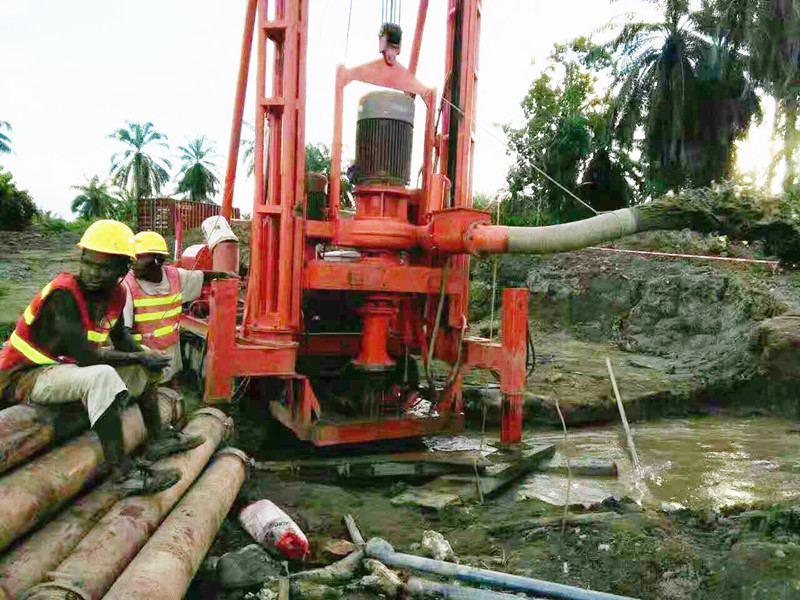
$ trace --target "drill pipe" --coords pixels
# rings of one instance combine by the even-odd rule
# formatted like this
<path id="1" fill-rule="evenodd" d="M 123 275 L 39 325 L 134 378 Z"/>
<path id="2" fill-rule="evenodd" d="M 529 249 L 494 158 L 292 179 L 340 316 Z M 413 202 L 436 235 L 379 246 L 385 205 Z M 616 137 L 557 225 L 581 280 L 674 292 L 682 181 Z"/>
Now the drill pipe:
<path id="1" fill-rule="evenodd" d="M 94 432 L 89 432 L 0 478 L 0 504 L 3 508 L 3 517 L 0 521 L 0 550 L 5 549 L 8 545 L 34 526 L 45 520 L 99 475 L 104 458 L 101 444 Z M 123 441 L 126 453 L 132 451 L 145 439 L 146 432 L 139 407 L 134 405 L 123 412 Z"/>
<path id="2" fill-rule="evenodd" d="M 245 480 L 248 461 L 247 455 L 238 450 L 229 448 L 219 452 L 213 462 L 123 572 L 105 596 L 103 600 L 181 600 L 184 595 Z"/>
<path id="3" fill-rule="evenodd" d="M 74 437 L 89 425 L 88 419 L 68 418 L 57 423 L 48 408 L 19 404 L 0 411 L 0 474 L 30 458 L 54 442 Z"/>
<path id="4" fill-rule="evenodd" d="M 69 555 L 83 538 L 108 510 L 121 499 L 122 493 L 119 487 L 107 482 L 84 496 L 63 511 L 45 526 L 17 544 L 0 560 L 0 600 L 18 598 L 20 593 L 41 582 L 49 571 L 54 568 Z"/>
<path id="5" fill-rule="evenodd" d="M 53 571 L 47 574 L 47 581 L 32 588 L 26 596 L 27 600 L 69 600 L 77 596 L 87 600 L 100 599 L 153 533 L 166 515 L 207 464 L 220 441 L 226 437 L 231 427 L 231 422 L 220 410 L 205 407 L 196 413 L 183 431 L 190 435 L 202 434 L 207 440 L 195 449 L 172 456 L 156 463 L 162 468 L 173 468 L 181 471 L 181 480 L 170 488 L 151 496 L 132 496 L 118 502 L 84 538 L 73 552 Z"/>
<path id="6" fill-rule="evenodd" d="M 29 459 L 51 445 L 74 437 L 89 427 L 89 421 L 84 408 L 80 403 L 75 402 L 68 405 L 52 406 L 19 404 L 0 411 L 0 474 Z M 183 407 L 180 401 L 174 402 L 174 395 L 159 394 L 158 399 L 160 415 L 163 423 L 169 423 L 182 418 Z"/>

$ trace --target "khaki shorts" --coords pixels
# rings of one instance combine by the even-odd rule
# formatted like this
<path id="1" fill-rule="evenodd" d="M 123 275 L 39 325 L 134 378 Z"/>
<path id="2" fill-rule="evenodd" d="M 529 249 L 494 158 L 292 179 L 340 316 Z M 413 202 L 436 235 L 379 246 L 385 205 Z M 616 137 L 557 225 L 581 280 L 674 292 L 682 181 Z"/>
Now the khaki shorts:
<path id="1" fill-rule="evenodd" d="M 139 365 L 134 365 L 115 368 L 108 365 L 97 365 L 82 367 L 72 364 L 34 368 L 21 376 L 26 380 L 24 385 L 30 390 L 25 396 L 25 402 L 36 404 L 56 404 L 81 401 L 87 411 L 91 426 L 101 417 L 121 392 L 127 391 L 131 397 L 140 396 L 151 381 L 160 379 L 160 373 L 154 373 Z"/>

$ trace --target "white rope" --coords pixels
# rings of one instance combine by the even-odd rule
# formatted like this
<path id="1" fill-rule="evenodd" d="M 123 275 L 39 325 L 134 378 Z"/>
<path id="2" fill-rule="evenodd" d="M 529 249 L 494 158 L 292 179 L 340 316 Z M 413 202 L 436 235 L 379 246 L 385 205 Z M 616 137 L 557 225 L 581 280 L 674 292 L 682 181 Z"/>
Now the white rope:
<path id="1" fill-rule="evenodd" d="M 529 166 L 557 186 L 567 194 L 589 210 L 595 215 L 599 214 L 598 211 L 582 200 L 572 192 L 533 163 L 530 161 Z M 490 130 L 482 126 L 473 116 L 472 122 L 475 126 L 481 129 L 497 142 L 503 145 L 504 149 L 509 149 L 513 150 L 508 142 L 502 140 L 498 137 Z M 463 111 L 448 100 L 443 97 L 442 101 L 446 103 L 455 110 L 464 115 Z"/>

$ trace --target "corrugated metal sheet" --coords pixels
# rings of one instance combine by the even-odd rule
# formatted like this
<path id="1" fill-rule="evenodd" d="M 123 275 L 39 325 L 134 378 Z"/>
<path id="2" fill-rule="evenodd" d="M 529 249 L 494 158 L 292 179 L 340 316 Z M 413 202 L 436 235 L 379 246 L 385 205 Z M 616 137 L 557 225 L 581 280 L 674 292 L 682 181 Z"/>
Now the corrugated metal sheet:
<path id="1" fill-rule="evenodd" d="M 138 205 L 139 220 L 138 225 L 139 230 L 157 231 L 163 235 L 174 235 L 177 211 L 180 211 L 181 220 L 184 231 L 200 227 L 201 223 L 208 217 L 220 214 L 221 207 L 215 204 L 195 203 L 168 198 L 140 199 Z M 241 218 L 239 208 L 233 208 L 233 219 Z"/>

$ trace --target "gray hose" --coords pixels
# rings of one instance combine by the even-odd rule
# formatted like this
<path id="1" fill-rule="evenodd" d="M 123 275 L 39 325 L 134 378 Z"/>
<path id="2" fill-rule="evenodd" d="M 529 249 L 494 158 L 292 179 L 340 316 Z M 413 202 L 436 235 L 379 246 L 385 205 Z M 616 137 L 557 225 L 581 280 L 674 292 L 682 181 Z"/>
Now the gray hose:
<path id="1" fill-rule="evenodd" d="M 508 253 L 543 254 L 576 250 L 629 235 L 641 230 L 636 209 L 621 209 L 582 220 L 563 224 L 538 227 L 508 227 Z"/>
<path id="2" fill-rule="evenodd" d="M 607 593 L 594 591 L 561 584 L 483 569 L 469 567 L 407 554 L 396 553 L 388 542 L 379 538 L 373 538 L 367 544 L 365 551 L 366 556 L 378 559 L 388 566 L 425 572 L 479 584 L 495 586 L 525 592 L 531 592 L 557 598 L 572 600 L 633 600 L 630 598 Z"/>
<path id="3" fill-rule="evenodd" d="M 451 584 L 440 583 L 414 577 L 410 577 L 408 581 L 407 585 L 412 597 L 426 597 L 431 596 L 461 600 L 519 600 L 518 596 L 494 591 L 463 587 Z"/>

